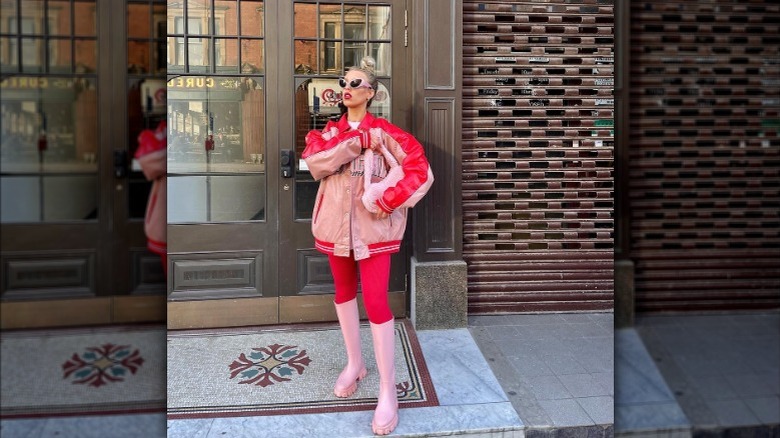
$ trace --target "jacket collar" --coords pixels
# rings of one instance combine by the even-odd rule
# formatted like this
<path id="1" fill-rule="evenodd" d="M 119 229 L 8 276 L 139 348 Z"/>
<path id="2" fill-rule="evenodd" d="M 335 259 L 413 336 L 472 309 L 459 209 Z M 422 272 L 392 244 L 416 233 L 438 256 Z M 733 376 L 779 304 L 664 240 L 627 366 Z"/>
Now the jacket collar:
<path id="1" fill-rule="evenodd" d="M 371 113 L 367 111 L 364 118 L 359 125 L 358 129 L 369 129 L 373 124 L 375 117 Z M 343 132 L 351 129 L 348 122 L 346 112 L 341 118 L 338 123 L 338 128 L 339 132 Z"/>

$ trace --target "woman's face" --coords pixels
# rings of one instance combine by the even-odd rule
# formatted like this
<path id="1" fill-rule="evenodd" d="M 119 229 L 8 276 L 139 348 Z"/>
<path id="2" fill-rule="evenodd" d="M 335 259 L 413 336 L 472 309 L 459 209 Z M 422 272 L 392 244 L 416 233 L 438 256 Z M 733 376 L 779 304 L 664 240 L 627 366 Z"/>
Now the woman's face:
<path id="1" fill-rule="evenodd" d="M 348 108 L 358 108 L 362 106 L 365 107 L 367 103 L 374 95 L 374 90 L 365 86 L 366 84 L 370 85 L 366 74 L 360 71 L 350 71 L 345 75 L 346 85 L 343 89 L 342 97 L 344 105 Z M 362 81 L 358 87 L 352 87 L 350 83 L 359 78 Z"/>

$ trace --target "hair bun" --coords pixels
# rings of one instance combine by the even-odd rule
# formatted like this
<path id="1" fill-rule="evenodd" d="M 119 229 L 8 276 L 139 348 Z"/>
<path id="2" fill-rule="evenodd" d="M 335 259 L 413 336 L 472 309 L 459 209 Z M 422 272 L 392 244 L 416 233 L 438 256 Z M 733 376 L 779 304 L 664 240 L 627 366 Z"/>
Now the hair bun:
<path id="1" fill-rule="evenodd" d="M 364 56 L 361 60 L 360 64 L 360 68 L 366 70 L 375 71 L 376 66 L 376 62 L 374 58 L 370 56 Z"/>

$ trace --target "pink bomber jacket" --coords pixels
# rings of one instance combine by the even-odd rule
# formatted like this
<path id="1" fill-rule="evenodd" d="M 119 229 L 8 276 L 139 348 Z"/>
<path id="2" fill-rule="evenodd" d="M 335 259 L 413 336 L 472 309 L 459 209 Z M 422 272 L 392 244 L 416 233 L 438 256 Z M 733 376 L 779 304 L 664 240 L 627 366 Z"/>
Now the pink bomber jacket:
<path id="1" fill-rule="evenodd" d="M 353 251 L 354 259 L 361 260 L 376 254 L 398 252 L 405 230 L 407 218 L 407 208 L 413 206 L 427 193 L 434 179 L 422 146 L 414 137 L 386 120 L 367 113 L 357 130 L 351 130 L 345 114 L 338 122 L 328 122 L 323 131 L 313 130 L 306 135 L 306 147 L 302 156 L 315 180 L 320 182 L 312 216 L 312 231 L 317 249 L 323 253 L 346 257 Z M 372 141 L 382 143 L 401 165 L 404 176 L 396 185 L 385 190 L 383 195 L 376 201 L 378 207 L 390 215 L 384 219 L 378 219 L 376 215 L 368 211 L 361 200 L 363 189 L 364 150 L 370 147 Z M 387 175 L 388 166 L 381 154 L 374 154 L 372 181 L 380 181 Z"/>

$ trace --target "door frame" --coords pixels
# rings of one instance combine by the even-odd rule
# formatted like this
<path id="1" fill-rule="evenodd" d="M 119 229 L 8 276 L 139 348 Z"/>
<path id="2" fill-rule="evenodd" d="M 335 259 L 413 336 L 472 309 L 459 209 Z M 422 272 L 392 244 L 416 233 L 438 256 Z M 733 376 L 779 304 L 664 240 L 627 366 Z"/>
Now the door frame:
<path id="1" fill-rule="evenodd" d="M 229 223 L 205 223 L 185 225 L 169 225 L 169 238 L 174 248 L 170 254 L 168 316 L 168 329 L 258 325 L 286 323 L 332 321 L 336 319 L 332 293 L 301 294 L 293 296 L 279 294 L 281 281 L 297 281 L 296 278 L 281 278 L 281 265 L 285 263 L 296 264 L 296 260 L 280 261 L 282 247 L 296 241 L 295 237 L 311 241 L 305 251 L 314 251 L 309 220 L 293 220 L 294 189 L 285 195 L 281 190 L 285 180 L 294 185 L 295 178 L 282 180 L 280 173 L 280 150 L 295 149 L 295 113 L 294 106 L 295 78 L 293 68 L 293 1 L 266 2 L 265 31 L 266 66 L 277 65 L 265 70 L 265 89 L 270 90 L 266 95 L 266 108 L 275 108 L 266 112 L 266 207 L 266 224 L 275 226 L 278 240 L 263 247 L 263 269 L 267 293 L 261 296 L 237 293 L 226 296 L 217 289 L 205 291 L 199 296 L 191 295 L 171 298 L 177 279 L 181 278 L 176 265 L 186 259 L 214 260 L 220 257 L 236 257 L 240 251 L 250 252 L 258 250 L 251 245 L 252 238 L 228 238 L 237 228 Z M 363 0 L 361 4 L 392 5 L 393 49 L 392 85 L 393 97 L 392 113 L 393 123 L 410 132 L 412 125 L 413 88 L 410 50 L 404 46 L 406 0 Z M 396 286 L 389 294 L 390 307 L 394 315 L 401 317 L 406 316 L 408 307 L 408 276 L 411 235 L 409 226 L 400 252 L 393 255 L 392 273 Z M 177 242 L 190 240 L 192 251 L 178 251 Z M 252 231 L 252 224 L 242 223 L 238 225 Z M 366 316 L 361 303 L 361 315 Z M 229 242 L 230 250 L 226 249 L 225 242 Z"/>
<path id="2" fill-rule="evenodd" d="M 126 191 L 128 180 L 114 177 L 113 151 L 126 149 L 127 116 L 127 48 L 126 33 L 114 31 L 126 28 L 127 2 L 119 8 L 108 0 L 95 0 L 96 37 L 97 131 L 98 168 L 96 176 L 98 219 L 85 221 L 2 224 L 2 257 L 0 272 L 2 329 L 8 329 L 141 322 L 162 322 L 165 318 L 164 295 L 142 287 L 134 290 L 131 251 L 142 254 L 146 246 L 142 220 L 129 220 Z M 20 272 L 61 271 L 64 267 L 78 283 L 63 287 L 60 279 L 50 278 L 50 284 L 21 286 L 14 291 L 15 277 Z M 42 77 L 57 76 L 57 73 L 42 73 Z"/>

